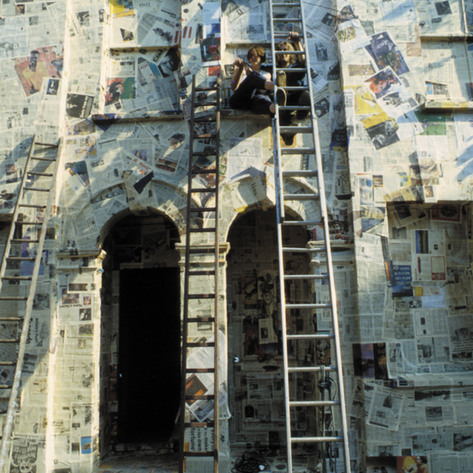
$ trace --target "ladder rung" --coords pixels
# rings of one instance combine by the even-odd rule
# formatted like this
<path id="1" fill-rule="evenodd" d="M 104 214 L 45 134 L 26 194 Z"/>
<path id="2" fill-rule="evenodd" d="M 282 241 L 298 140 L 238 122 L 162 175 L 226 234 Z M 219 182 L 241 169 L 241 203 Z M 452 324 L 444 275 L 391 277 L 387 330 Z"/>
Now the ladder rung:
<path id="1" fill-rule="evenodd" d="M 32 277 L 28 276 L 3 276 L 2 279 L 5 280 L 13 280 L 24 281 L 28 281 L 32 279 Z"/>
<path id="2" fill-rule="evenodd" d="M 192 175 L 205 174 L 214 174 L 218 171 L 215 169 L 201 169 L 199 170 L 192 170 Z"/>
<path id="3" fill-rule="evenodd" d="M 305 68 L 282 68 L 276 67 L 276 71 L 281 71 L 293 73 L 298 72 L 307 72 L 307 69 Z M 284 86 L 283 88 L 285 88 Z"/>
<path id="4" fill-rule="evenodd" d="M 314 154 L 316 149 L 312 148 L 282 148 L 281 150 L 281 154 L 286 155 L 305 154 Z"/>
<path id="5" fill-rule="evenodd" d="M 202 323 L 200 322 L 207 323 L 211 323 L 215 321 L 215 318 L 213 317 L 195 317 L 193 318 L 188 318 L 187 321 L 189 323 Z"/>
<path id="6" fill-rule="evenodd" d="M 214 133 L 201 133 L 203 134 L 194 133 L 193 135 L 193 139 L 213 139 L 217 137 L 218 136 Z"/>
<path id="7" fill-rule="evenodd" d="M 11 389 L 12 386 L 7 384 L 0 384 L 0 389 Z"/>
<path id="8" fill-rule="evenodd" d="M 210 188 L 200 188 L 190 189 L 190 193 L 212 193 L 216 192 L 216 188 L 212 188 L 214 187 Z"/>
<path id="9" fill-rule="evenodd" d="M 190 276 L 200 276 L 211 275 L 215 275 L 215 271 L 213 270 L 190 270 L 188 274 Z"/>
<path id="10" fill-rule="evenodd" d="M 27 297 L 21 296 L 1 296 L 0 299 L 0 301 L 21 301 L 26 301 L 27 299 Z"/>
<path id="11" fill-rule="evenodd" d="M 185 398 L 187 400 L 212 400 L 216 397 L 212 394 L 208 394 L 210 395 L 186 395 Z"/>
<path id="12" fill-rule="evenodd" d="M 339 401 L 327 400 L 319 400 L 315 401 L 290 401 L 289 403 L 290 407 L 318 407 L 335 406 L 339 406 L 340 402 Z"/>
<path id="13" fill-rule="evenodd" d="M 285 305 L 286 309 L 292 309 L 296 308 L 303 309 L 313 308 L 324 309 L 329 309 L 333 306 L 329 303 L 286 303 Z"/>
<path id="14" fill-rule="evenodd" d="M 36 156 L 32 156 L 31 159 L 40 161 L 51 162 L 55 162 L 56 160 L 57 159 L 51 158 L 47 158 Z"/>
<path id="15" fill-rule="evenodd" d="M 219 454 L 218 453 L 217 451 L 201 451 L 203 452 L 195 451 L 186 451 L 182 453 L 184 456 L 193 457 L 207 457 L 212 456 L 210 457 L 215 457 Z"/>
<path id="16" fill-rule="evenodd" d="M 281 126 L 280 128 L 280 132 L 283 133 L 293 133 L 291 132 L 298 133 L 312 133 L 313 129 L 311 126 Z"/>
<path id="17" fill-rule="evenodd" d="M 337 368 L 333 366 L 309 366 L 305 367 L 288 367 L 288 372 L 291 373 L 298 373 L 317 372 L 333 372 L 337 371 Z"/>
<path id="18" fill-rule="evenodd" d="M 187 345 L 187 347 L 195 348 L 196 347 L 213 347 L 215 346 L 215 342 L 189 342 L 185 345 Z"/>
<path id="19" fill-rule="evenodd" d="M 186 371 L 186 373 L 214 373 L 216 369 L 212 368 L 187 368 Z"/>
<path id="20" fill-rule="evenodd" d="M 36 258 L 34 257 L 23 257 L 11 256 L 6 258 L 7 261 L 35 261 Z"/>
<path id="21" fill-rule="evenodd" d="M 204 117 L 198 118 L 200 117 L 195 117 L 194 119 L 194 123 L 213 123 L 217 121 L 215 117 Z"/>
<path id="22" fill-rule="evenodd" d="M 283 194 L 283 198 L 286 200 L 317 200 L 320 198 L 318 194 L 305 194 L 299 193 L 301 194 Z"/>
<path id="23" fill-rule="evenodd" d="M 329 339 L 334 337 L 334 335 L 329 333 L 318 333 L 316 334 L 288 334 L 287 337 L 288 340 L 316 340 Z"/>
<path id="24" fill-rule="evenodd" d="M 299 110 L 306 111 L 310 111 L 311 109 L 311 107 L 306 105 L 288 105 L 284 106 L 278 106 L 279 111 L 295 111 Z"/>
<path id="25" fill-rule="evenodd" d="M 28 175 L 37 176 L 52 177 L 53 175 L 52 173 L 48 173 L 32 171 L 27 171 L 27 173 Z"/>
<path id="26" fill-rule="evenodd" d="M 206 107 L 219 104 L 218 103 L 217 100 L 208 98 L 210 99 L 206 100 L 204 100 L 200 102 L 198 100 L 197 103 L 195 104 L 196 106 L 197 107 Z M 200 112 L 196 112 L 198 113 L 202 113 L 201 110 Z M 209 111 L 206 112 L 210 113 Z M 200 91 L 203 92 L 205 91 Z"/>
<path id="27" fill-rule="evenodd" d="M 19 341 L 15 338 L 7 338 L 3 339 L 0 339 L 0 343 L 16 343 Z"/>
<path id="28" fill-rule="evenodd" d="M 15 366 L 16 364 L 16 362 L 14 361 L 0 361 L 0 366 Z"/>
<path id="29" fill-rule="evenodd" d="M 23 318 L 18 316 L 0 316 L 0 321 L 3 322 L 19 322 L 23 320 Z"/>
<path id="30" fill-rule="evenodd" d="M 308 90 L 308 86 L 280 86 L 278 87 L 287 91 L 301 91 Z"/>
<path id="31" fill-rule="evenodd" d="M 217 91 L 218 89 L 218 87 L 212 86 L 199 86 L 194 89 L 196 93 L 197 92 L 202 92 L 213 91 Z"/>
<path id="32" fill-rule="evenodd" d="M 282 222 L 282 225 L 289 226 L 305 225 L 310 226 L 315 226 L 322 225 L 322 221 L 304 221 L 292 220 L 288 220 L 290 221 L 286 221 Z"/>
<path id="33" fill-rule="evenodd" d="M 283 247 L 283 252 L 305 253 L 309 253 L 320 252 L 326 251 L 325 248 L 307 248 L 289 247 Z M 287 224 L 287 220 L 285 223 Z"/>
<path id="34" fill-rule="evenodd" d="M 60 146 L 57 144 L 48 143 L 44 143 L 37 141 L 33 144 L 36 146 L 41 146 L 50 149 L 56 149 Z"/>
<path id="35" fill-rule="evenodd" d="M 215 227 L 205 228 L 194 227 L 189 229 L 189 231 L 192 233 L 211 233 L 216 231 L 216 229 Z"/>
<path id="36" fill-rule="evenodd" d="M 18 238 L 14 238 L 10 240 L 13 243 L 39 243 L 39 241 L 38 239 L 34 239 Z M 22 222 L 18 222 L 16 223 L 20 223 Z"/>
<path id="37" fill-rule="evenodd" d="M 188 297 L 190 299 L 213 299 L 215 298 L 215 294 L 211 294 L 198 293 L 194 294 L 189 294 Z"/>
<path id="38" fill-rule="evenodd" d="M 215 253 L 215 249 L 211 248 L 192 248 L 188 251 L 192 254 L 198 254 L 211 253 Z"/>
<path id="39" fill-rule="evenodd" d="M 216 211 L 216 207 L 194 207 L 189 209 L 190 212 L 214 212 Z"/>
<path id="40" fill-rule="evenodd" d="M 45 209 L 47 207 L 44 205 L 26 204 L 24 204 L 20 203 L 19 205 L 20 207 L 31 208 L 41 209 Z"/>
<path id="41" fill-rule="evenodd" d="M 296 22 L 301 24 L 302 20 L 301 18 L 277 18 L 273 17 L 273 21 L 275 22 L 290 23 Z M 293 53 L 297 51 L 295 51 L 285 51 L 282 53 Z M 277 50 L 276 52 L 278 52 Z"/>
<path id="42" fill-rule="evenodd" d="M 211 156 L 215 156 L 216 154 L 216 150 L 212 151 L 214 152 L 202 151 L 198 152 L 194 151 L 192 154 L 192 156 L 205 157 Z"/>
<path id="43" fill-rule="evenodd" d="M 344 438 L 340 436 L 333 436 L 327 437 L 329 436 L 325 437 L 291 437 L 291 443 L 322 443 L 335 442 L 339 442 L 344 440 Z"/>
<path id="44" fill-rule="evenodd" d="M 185 428 L 210 428 L 214 427 L 214 423 L 213 421 L 210 421 L 206 422 L 185 422 L 184 425 Z"/>
<path id="45" fill-rule="evenodd" d="M 23 221 L 17 221 L 14 223 L 18 224 L 25 225 L 43 225 L 43 222 L 24 221 Z"/>
<path id="46" fill-rule="evenodd" d="M 28 187 L 24 187 L 24 189 L 22 190 L 29 191 L 47 192 L 51 191 L 50 190 L 49 188 L 40 188 Z"/>
<path id="47" fill-rule="evenodd" d="M 283 171 L 282 174 L 283 177 L 314 177 L 318 175 L 318 171 L 316 170 L 293 170 L 289 171 Z"/>
<path id="48" fill-rule="evenodd" d="M 322 239 L 320 240 L 311 240 L 311 244 L 313 245 L 317 245 L 319 247 L 324 246 L 324 248 L 326 244 L 326 240 Z"/>
<path id="49" fill-rule="evenodd" d="M 218 104 L 217 100 L 209 100 L 205 101 L 199 102 L 196 103 L 196 107 L 205 107 L 218 105 Z M 196 113 L 203 113 L 200 111 Z"/>
<path id="50" fill-rule="evenodd" d="M 296 8 L 300 7 L 300 3 L 292 2 L 294 3 L 272 3 L 272 7 L 281 7 Z M 287 37 L 287 33 L 279 33 L 281 34 L 275 33 L 274 36 Z"/>
<path id="51" fill-rule="evenodd" d="M 284 274 L 284 279 L 291 280 L 298 280 L 315 279 L 319 279 L 323 280 L 324 279 L 328 279 L 328 275 L 320 274 L 286 274 L 285 276 Z"/>

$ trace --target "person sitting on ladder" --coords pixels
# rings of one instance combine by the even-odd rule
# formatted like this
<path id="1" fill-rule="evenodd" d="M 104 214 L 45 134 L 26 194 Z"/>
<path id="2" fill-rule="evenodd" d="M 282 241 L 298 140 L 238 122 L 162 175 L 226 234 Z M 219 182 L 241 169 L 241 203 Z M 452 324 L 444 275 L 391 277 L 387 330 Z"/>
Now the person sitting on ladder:
<path id="1" fill-rule="evenodd" d="M 293 68 L 304 69 L 306 66 L 306 60 L 305 55 L 297 55 L 296 54 L 276 54 L 276 60 L 277 68 L 281 68 L 288 69 Z M 276 83 L 278 87 L 293 86 L 302 86 L 307 73 L 303 71 L 298 71 L 290 72 L 280 71 L 277 76 Z M 276 44 L 276 51 L 304 51 L 298 33 L 290 32 L 287 41 L 282 41 Z M 287 91 L 287 105 L 306 106 L 310 105 L 310 95 L 307 89 L 302 91 Z M 287 126 L 291 124 L 292 115 L 291 111 L 282 111 L 280 114 L 280 126 Z M 292 146 L 295 134 L 291 133 L 282 133 L 282 137 L 286 145 Z M 302 120 L 308 117 L 309 110 L 297 110 L 296 115 L 297 119 Z"/>
<path id="2" fill-rule="evenodd" d="M 272 68 L 263 64 L 266 60 L 266 54 L 263 47 L 259 46 L 255 46 L 250 48 L 247 54 L 247 59 L 250 64 L 245 64 L 242 58 L 237 58 L 233 64 L 234 68 L 232 79 L 231 87 L 234 92 L 230 99 L 230 105 L 233 109 L 242 110 L 249 110 L 257 114 L 266 114 L 273 115 L 275 112 L 274 95 L 273 96 L 274 86 L 271 72 Z M 278 105 L 285 105 L 286 92 L 280 88 L 277 93 Z M 245 79 L 242 81 L 243 72 L 247 73 Z"/>

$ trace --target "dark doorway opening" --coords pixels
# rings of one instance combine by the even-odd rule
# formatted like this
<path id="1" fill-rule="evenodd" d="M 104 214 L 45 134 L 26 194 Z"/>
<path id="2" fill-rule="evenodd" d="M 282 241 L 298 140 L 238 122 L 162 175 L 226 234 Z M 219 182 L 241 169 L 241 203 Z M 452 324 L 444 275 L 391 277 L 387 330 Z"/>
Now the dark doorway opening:
<path id="1" fill-rule="evenodd" d="M 119 326 L 120 339 L 119 345 L 118 392 L 119 411 L 118 416 L 118 442 L 167 441 L 171 437 L 179 407 L 180 387 L 180 361 L 179 357 L 180 337 L 179 302 L 179 268 L 150 268 L 146 269 L 124 269 L 120 271 Z"/>
<path id="2" fill-rule="evenodd" d="M 284 445 L 286 436 L 284 401 L 284 375 L 282 365 L 282 331 L 279 305 L 280 291 L 276 215 L 275 209 L 264 210 L 253 210 L 239 216 L 231 226 L 228 237 L 231 250 L 228 255 L 227 274 L 229 361 L 228 365 L 229 401 L 231 415 L 229 423 L 229 441 L 233 455 L 240 454 L 240 447 L 248 443 L 248 438 L 258 438 L 260 447 L 275 456 Z M 285 258 L 286 270 L 295 274 L 308 274 L 310 270 L 310 260 L 296 252 Z M 302 227 L 292 226 L 285 234 L 284 246 L 304 248 L 310 237 Z M 286 297 L 289 302 L 292 294 L 311 294 L 310 289 L 300 281 L 287 281 L 285 288 Z M 290 353 L 291 358 L 305 356 L 307 352 L 302 351 Z M 286 219 L 293 219 L 292 214 L 287 211 Z M 297 322 L 287 317 L 288 324 Z M 309 381 L 301 384 L 304 390 Z M 253 395 L 256 386 L 258 396 Z M 299 360 L 299 366 L 303 366 L 303 361 Z"/>
<path id="3" fill-rule="evenodd" d="M 180 396 L 180 284 L 179 251 L 175 248 L 180 239 L 177 227 L 167 216 L 150 210 L 148 215 L 133 215 L 125 212 L 115 217 L 102 244 L 106 255 L 103 266 L 101 303 L 102 303 L 100 394 L 101 409 L 99 446 L 102 458 L 109 454 L 128 452 L 153 452 L 159 455 L 172 453 L 178 433 L 176 426 Z"/>

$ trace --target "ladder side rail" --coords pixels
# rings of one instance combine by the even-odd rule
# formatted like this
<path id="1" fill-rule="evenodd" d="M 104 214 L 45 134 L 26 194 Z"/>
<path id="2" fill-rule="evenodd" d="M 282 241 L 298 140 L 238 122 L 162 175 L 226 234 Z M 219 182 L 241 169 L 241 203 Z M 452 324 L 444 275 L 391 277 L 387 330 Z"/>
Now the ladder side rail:
<path id="1" fill-rule="evenodd" d="M 318 127 L 313 100 L 313 90 L 310 72 L 310 62 L 309 53 L 306 54 L 307 79 L 310 97 L 311 117 L 313 128 L 313 135 L 315 151 L 316 164 L 319 174 L 317 179 L 319 191 L 321 213 L 324 231 L 326 251 L 327 266 L 329 282 L 329 291 L 332 308 L 331 312 L 332 318 L 332 329 L 334 334 L 334 338 L 338 379 L 337 381 L 340 404 L 340 410 L 344 442 L 344 457 L 346 473 L 350 473 L 351 469 L 348 434 L 348 427 L 346 411 L 345 391 L 344 386 L 341 353 L 339 323 L 336 294 L 333 270 L 333 263 L 331 251 L 327 205 L 323 173 L 323 166 Z M 302 0 L 300 0 L 301 25 L 304 41 L 304 49 L 307 49 L 307 39 L 306 35 L 304 10 Z"/>
<path id="2" fill-rule="evenodd" d="M 29 167 L 34 151 L 36 140 L 36 135 L 33 135 L 33 140 L 29 151 L 22 178 L 20 184 L 17 198 L 14 211 L 12 216 L 12 220 L 10 229 L 6 244 L 4 250 L 0 270 L 0 291 L 3 284 L 3 277 L 6 271 L 7 262 L 7 258 L 9 254 L 11 247 L 11 241 L 14 235 L 16 227 L 16 224 L 20 210 L 20 202 L 26 182 L 28 172 L 27 171 Z"/>
<path id="3" fill-rule="evenodd" d="M 214 301 L 214 473 L 218 473 L 219 459 L 219 387 L 218 363 L 219 341 L 218 333 L 219 329 L 219 257 L 220 253 L 219 242 L 219 227 L 218 223 L 219 219 L 219 201 L 218 197 L 219 191 L 219 155 L 220 151 L 219 147 L 220 143 L 220 94 L 221 88 L 218 81 L 216 95 L 216 119 L 215 142 L 216 153 L 215 162 L 216 169 L 215 178 L 215 236 L 215 242 L 214 281 L 214 292 L 215 296 Z"/>
<path id="4" fill-rule="evenodd" d="M 273 1 L 271 0 L 269 1 L 270 8 L 270 30 L 271 44 L 272 66 L 272 74 L 274 86 L 275 112 L 272 122 L 273 128 L 273 151 L 274 159 L 276 195 L 276 204 L 280 205 L 278 222 L 282 222 L 285 218 L 285 214 L 283 194 L 283 184 L 281 160 L 280 131 L 279 112 L 279 106 L 276 99 L 277 89 L 276 81 L 277 77 L 276 67 L 277 63 L 276 56 L 274 23 L 273 20 L 274 15 L 273 6 Z M 274 129 L 276 129 L 276 133 L 274 133 Z"/>
<path id="5" fill-rule="evenodd" d="M 188 360 L 187 349 L 189 345 L 187 339 L 189 331 L 189 323 L 196 321 L 190 316 L 190 304 L 193 294 L 190 294 L 191 258 L 191 232 L 192 205 L 194 154 L 194 139 L 197 139 L 194 132 L 196 100 L 196 83 L 196 77 L 193 75 L 191 99 L 190 122 L 189 120 L 190 138 L 188 176 L 188 186 L 186 224 L 186 239 L 184 273 L 184 290 L 182 344 L 182 361 L 181 372 L 182 376 L 181 395 L 180 440 L 181 442 L 179 472 L 184 472 L 187 455 L 185 451 L 186 413 L 186 379 L 188 372 L 187 364 Z M 218 236 L 218 191 L 219 169 L 219 141 L 220 119 L 220 90 L 219 85 L 215 88 L 217 98 L 214 113 L 216 127 L 214 135 L 215 143 L 215 163 L 216 167 L 214 171 L 215 176 L 214 193 L 215 191 L 214 227 L 211 229 L 215 236 L 214 245 L 214 264 L 213 268 L 214 282 L 214 309 L 213 325 L 214 339 L 212 346 L 214 351 L 213 368 L 208 368 L 213 371 L 214 387 L 213 401 L 214 421 L 204 421 L 201 426 L 194 426 L 203 428 L 212 425 L 214 437 L 213 442 L 213 473 L 218 473 L 219 463 L 219 401 L 218 397 L 219 391 L 218 362 L 218 294 L 219 256 L 220 250 Z M 204 455 L 190 455 L 193 456 L 210 456 L 210 452 L 205 452 Z"/>
<path id="6" fill-rule="evenodd" d="M 190 133 L 189 148 L 188 177 L 187 201 L 186 224 L 186 240 L 184 270 L 184 296 L 183 307 L 181 361 L 181 392 L 180 433 L 180 451 L 179 472 L 183 473 L 184 467 L 185 427 L 186 405 L 186 381 L 187 359 L 187 347 L 188 327 L 187 323 L 188 317 L 189 291 L 190 250 L 190 240 L 191 234 L 190 230 L 191 220 L 191 207 L 192 201 L 191 197 L 192 179 L 193 155 L 193 135 L 194 113 L 195 87 L 195 74 L 192 82 L 191 105 L 191 111 L 189 125 L 189 135 Z"/>
<path id="7" fill-rule="evenodd" d="M 194 145 L 193 140 L 194 112 L 195 88 L 195 76 L 193 76 L 192 90 L 191 101 L 192 99 L 189 127 L 190 133 L 189 152 L 188 175 L 187 209 L 186 216 L 186 246 L 185 251 L 184 280 L 183 329 L 182 339 L 183 341 L 183 347 L 187 347 L 187 325 L 189 298 L 189 280 L 190 262 L 191 230 L 190 232 L 192 214 L 190 210 L 192 205 L 192 198 L 191 193 L 193 177 L 192 173 L 193 165 L 193 149 Z M 182 387 L 185 393 L 185 374 L 187 356 L 185 350 L 183 350 L 183 362 L 182 366 L 184 382 Z"/>
<path id="8" fill-rule="evenodd" d="M 287 463 L 288 473 L 292 473 L 293 469 L 292 454 L 291 408 L 290 405 L 290 383 L 288 365 L 289 365 L 288 354 L 287 323 L 287 317 L 285 287 L 282 223 L 285 219 L 283 177 L 282 170 L 282 158 L 280 138 L 279 107 L 275 99 L 275 115 L 272 120 L 273 124 L 273 146 L 276 198 L 277 227 L 279 284 L 281 328 L 282 338 L 283 366 L 285 418 L 286 424 L 286 441 Z M 277 87 L 276 83 L 277 77 L 276 69 L 277 63 L 275 48 L 274 14 L 272 0 L 270 0 L 270 20 L 272 63 L 274 90 L 274 95 L 276 99 Z"/>
<path id="9" fill-rule="evenodd" d="M 280 197 L 277 201 L 276 209 L 277 217 L 278 264 L 279 282 L 281 328 L 282 338 L 283 364 L 284 392 L 285 405 L 286 435 L 286 441 L 287 461 L 288 473 L 292 473 L 292 445 L 290 397 L 289 382 L 288 359 L 288 343 L 287 334 L 286 311 L 285 281 L 284 272 L 284 259 L 283 250 L 282 227 L 281 225 L 282 221 L 281 209 L 283 205 L 282 193 Z M 279 139 L 278 131 L 273 126 L 273 139 Z M 277 157 L 278 153 L 275 153 L 276 162 L 275 166 L 276 170 L 280 164 Z M 279 179 L 275 175 L 276 181 Z"/>
<path id="10" fill-rule="evenodd" d="M 61 151 L 61 147 L 57 151 L 55 167 L 52 180 L 53 186 L 48 197 L 47 205 L 44 218 L 41 227 L 41 231 L 37 249 L 35 262 L 32 273 L 32 278 L 27 298 L 25 312 L 23 320 L 16 365 L 9 401 L 6 414 L 6 420 L 3 432 L 0 453 L 0 471 L 5 467 L 9 453 L 10 438 L 13 428 L 13 418 L 16 405 L 16 401 L 20 387 L 24 357 L 26 350 L 26 344 L 28 337 L 28 331 L 31 320 L 34 298 L 41 262 L 47 226 L 51 211 L 53 199 L 57 188 L 58 162 Z M 25 167 L 25 176 L 26 172 L 27 167 Z"/>

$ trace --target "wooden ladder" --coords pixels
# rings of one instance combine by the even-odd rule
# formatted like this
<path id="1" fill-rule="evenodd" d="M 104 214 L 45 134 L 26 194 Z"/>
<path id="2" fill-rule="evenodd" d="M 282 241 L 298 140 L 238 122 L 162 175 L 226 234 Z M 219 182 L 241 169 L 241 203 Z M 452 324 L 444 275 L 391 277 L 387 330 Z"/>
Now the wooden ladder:
<path id="1" fill-rule="evenodd" d="M 219 257 L 218 216 L 220 104 L 220 85 L 218 81 L 216 87 L 196 87 L 194 75 L 192 88 L 190 118 L 190 144 L 188 178 L 184 287 L 182 342 L 182 366 L 180 428 L 180 473 L 186 472 L 186 461 L 192 457 L 206 458 L 213 463 L 214 473 L 218 473 L 219 457 L 219 398 L 218 354 L 219 340 L 218 331 Z M 196 336 L 198 326 L 207 328 L 207 336 L 200 338 Z"/>
<path id="2" fill-rule="evenodd" d="M 44 144 L 37 142 L 34 135 L 19 188 L 18 197 L 12 219 L 10 231 L 7 239 L 0 269 L 0 322 L 10 329 L 8 335 L 2 335 L 0 342 L 0 349 L 3 355 L 0 364 L 2 369 L 10 371 L 11 376 L 0 385 L 0 389 L 9 400 L 7 409 L 0 413 L 5 416 L 0 449 L 0 471 L 4 470 L 8 464 L 14 416 L 21 384 L 22 371 L 38 276 L 43 269 L 43 250 L 47 226 L 54 201 L 58 158 L 60 154 L 58 145 Z"/>

